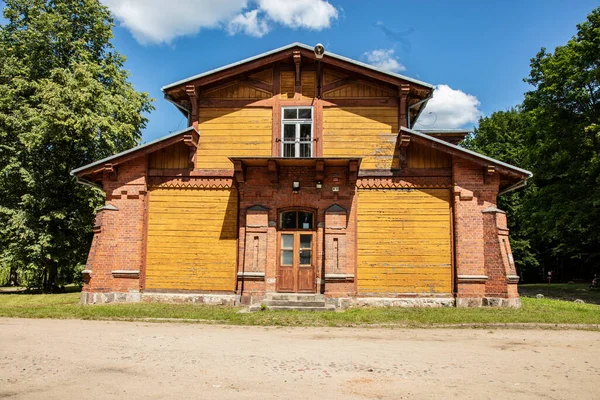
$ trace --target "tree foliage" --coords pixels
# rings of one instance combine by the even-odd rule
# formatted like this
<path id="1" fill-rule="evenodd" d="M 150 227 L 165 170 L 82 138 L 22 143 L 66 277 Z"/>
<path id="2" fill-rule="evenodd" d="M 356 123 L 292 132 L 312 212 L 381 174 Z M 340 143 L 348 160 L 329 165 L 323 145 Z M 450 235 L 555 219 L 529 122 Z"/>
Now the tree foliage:
<path id="1" fill-rule="evenodd" d="M 586 278 L 600 268 L 600 29 L 600 7 L 588 16 L 587 21 L 577 26 L 577 34 L 566 45 L 557 47 L 553 54 L 543 49 L 531 61 L 531 73 L 525 81 L 532 86 L 532 90 L 526 93 L 523 104 L 516 109 L 504 112 L 498 112 L 481 119 L 474 136 L 465 141 L 464 145 L 499 159 L 531 170 L 534 174 L 526 189 L 500 198 L 501 206 L 508 210 L 513 245 L 517 264 L 530 272 L 539 262 L 544 270 L 555 270 L 561 279 Z"/>
<path id="2" fill-rule="evenodd" d="M 8 21 L 0 29 L 0 265 L 20 273 L 31 286 L 43 286 L 48 291 L 73 278 L 75 269 L 80 268 L 85 261 L 91 238 L 91 227 L 94 209 L 101 203 L 102 195 L 100 191 L 76 183 L 69 171 L 82 165 L 132 147 L 139 143 L 147 120 L 143 115 L 152 108 L 148 94 L 135 91 L 123 66 L 125 58 L 114 50 L 111 42 L 114 23 L 107 8 L 95 0 L 5 0 L 4 16 Z"/>

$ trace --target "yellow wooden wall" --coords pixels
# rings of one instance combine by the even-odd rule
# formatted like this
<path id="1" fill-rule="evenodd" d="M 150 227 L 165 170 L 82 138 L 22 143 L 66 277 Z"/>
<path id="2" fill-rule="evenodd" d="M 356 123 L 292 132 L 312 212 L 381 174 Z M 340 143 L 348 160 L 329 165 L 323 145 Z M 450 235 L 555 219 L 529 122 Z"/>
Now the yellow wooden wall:
<path id="1" fill-rule="evenodd" d="M 190 148 L 185 143 L 181 142 L 149 154 L 148 167 L 151 169 L 184 169 L 189 168 L 189 156 Z"/>
<path id="2" fill-rule="evenodd" d="M 407 168 L 450 168 L 452 164 L 450 155 L 441 151 L 425 145 L 412 142 L 407 149 Z"/>
<path id="3" fill-rule="evenodd" d="M 146 289 L 169 289 L 207 291 L 231 291 L 235 290 L 236 268 L 237 206 L 237 194 L 234 188 L 219 190 L 156 188 L 149 191 L 149 203 L 146 272 Z"/>
<path id="4" fill-rule="evenodd" d="M 346 156 L 363 157 L 360 169 L 387 169 L 399 167 L 399 160 L 396 148 L 398 133 L 398 107 L 381 107 L 324 107 L 323 112 L 323 157 L 342 157 Z"/>
<path id="5" fill-rule="evenodd" d="M 199 124 L 200 140 L 196 160 L 196 169 L 230 169 L 234 167 L 227 157 L 234 156 L 271 156 L 272 128 L 272 108 L 249 108 L 201 108 L 199 112 Z"/>
<path id="6" fill-rule="evenodd" d="M 452 293 L 450 211 L 450 191 L 446 189 L 397 190 L 391 189 L 358 190 L 358 230 L 357 234 L 358 262 L 357 278 L 358 292 L 363 294 L 400 293 Z"/>

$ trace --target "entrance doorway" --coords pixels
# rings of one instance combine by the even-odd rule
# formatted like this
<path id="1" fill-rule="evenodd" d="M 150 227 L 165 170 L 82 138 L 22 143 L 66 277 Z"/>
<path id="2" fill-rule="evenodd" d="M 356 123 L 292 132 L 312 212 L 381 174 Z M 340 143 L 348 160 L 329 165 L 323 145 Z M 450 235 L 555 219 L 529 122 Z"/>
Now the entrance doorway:
<path id="1" fill-rule="evenodd" d="M 315 274 L 315 213 L 311 211 L 301 210 L 280 211 L 279 220 L 278 247 L 278 266 L 276 288 L 277 292 L 296 293 L 314 293 L 316 289 Z"/>

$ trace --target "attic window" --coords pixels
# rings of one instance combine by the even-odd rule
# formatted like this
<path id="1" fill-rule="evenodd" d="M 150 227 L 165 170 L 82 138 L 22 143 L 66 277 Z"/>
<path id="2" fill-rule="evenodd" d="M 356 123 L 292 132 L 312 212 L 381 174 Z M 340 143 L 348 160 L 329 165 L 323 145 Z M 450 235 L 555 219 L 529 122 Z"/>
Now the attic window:
<path id="1" fill-rule="evenodd" d="M 312 107 L 282 107 L 282 124 L 281 153 L 283 157 L 298 158 L 308 158 L 312 157 L 313 151 L 313 111 Z"/>

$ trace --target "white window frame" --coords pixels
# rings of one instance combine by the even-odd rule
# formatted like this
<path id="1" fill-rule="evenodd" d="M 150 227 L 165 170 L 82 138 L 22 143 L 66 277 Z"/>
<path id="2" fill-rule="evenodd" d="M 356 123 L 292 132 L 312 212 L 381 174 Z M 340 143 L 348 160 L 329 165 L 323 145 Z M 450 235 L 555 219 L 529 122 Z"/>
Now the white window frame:
<path id="1" fill-rule="evenodd" d="M 314 110 L 312 106 L 289 106 L 287 107 L 282 107 L 281 118 L 281 135 L 280 139 L 281 143 L 281 157 L 285 157 L 285 149 L 285 144 L 291 144 L 291 141 L 285 141 L 284 137 L 285 125 L 296 125 L 295 134 L 295 139 L 293 143 L 295 143 L 295 157 L 286 157 L 287 158 L 310 158 L 314 157 Z M 284 119 L 285 109 L 293 109 L 297 110 L 304 109 L 311 109 L 311 119 Z M 300 124 L 310 124 L 311 130 L 310 141 L 300 141 Z M 310 144 L 310 155 L 307 157 L 300 157 L 300 144 Z"/>

